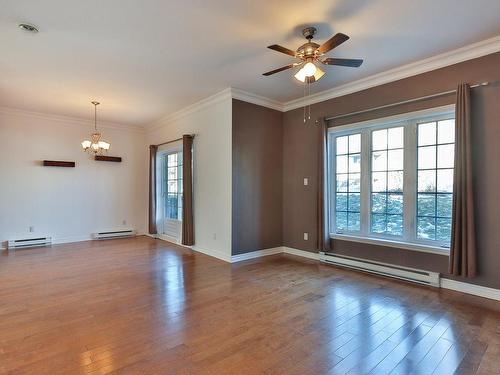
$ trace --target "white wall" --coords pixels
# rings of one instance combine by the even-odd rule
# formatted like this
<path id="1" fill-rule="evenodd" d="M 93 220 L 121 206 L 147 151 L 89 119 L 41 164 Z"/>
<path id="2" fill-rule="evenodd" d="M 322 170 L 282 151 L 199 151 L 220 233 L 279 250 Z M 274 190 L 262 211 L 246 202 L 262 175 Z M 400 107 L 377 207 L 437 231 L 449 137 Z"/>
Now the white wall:
<path id="1" fill-rule="evenodd" d="M 230 91 L 226 90 L 215 95 L 173 117 L 149 126 L 146 138 L 148 144 L 157 144 L 178 138 L 185 134 L 195 134 L 193 149 L 194 167 L 194 208 L 195 244 L 194 249 L 220 258 L 229 261 L 231 257 L 231 186 L 232 102 Z"/>
<path id="2" fill-rule="evenodd" d="M 80 142 L 90 136 L 90 122 L 67 118 L 0 109 L 0 242 L 15 238 L 24 238 L 42 235 L 54 236 L 55 242 L 67 242 L 87 239 L 96 231 L 124 228 L 135 228 L 141 233 L 145 233 L 147 201 L 147 155 L 144 151 L 145 134 L 143 130 L 120 127 L 101 127 L 103 138 L 111 143 L 110 155 L 123 157 L 123 163 L 97 162 L 81 150 Z M 43 167 L 40 162 L 45 159 L 75 161 L 76 168 Z M 30 225 L 35 227 L 34 233 L 29 232 Z"/>

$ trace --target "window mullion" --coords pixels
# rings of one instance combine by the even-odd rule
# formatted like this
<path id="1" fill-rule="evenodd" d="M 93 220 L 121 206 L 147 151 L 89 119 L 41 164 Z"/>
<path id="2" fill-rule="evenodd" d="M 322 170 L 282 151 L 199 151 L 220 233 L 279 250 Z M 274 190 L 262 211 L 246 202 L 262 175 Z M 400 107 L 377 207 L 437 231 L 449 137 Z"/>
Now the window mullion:
<path id="1" fill-rule="evenodd" d="M 370 234 L 370 184 L 371 159 L 370 154 L 371 150 L 370 145 L 371 145 L 370 138 L 370 129 L 364 129 L 361 133 L 361 204 L 361 233 L 366 236 Z"/>
<path id="2" fill-rule="evenodd" d="M 416 122 L 411 121 L 406 125 L 405 137 L 404 166 L 405 171 L 404 180 L 404 194 L 403 198 L 404 202 L 404 227 L 405 231 L 404 236 L 405 240 L 413 242 L 416 237 L 415 231 L 416 225 L 416 186 L 417 164 L 417 150 L 416 127 Z"/>

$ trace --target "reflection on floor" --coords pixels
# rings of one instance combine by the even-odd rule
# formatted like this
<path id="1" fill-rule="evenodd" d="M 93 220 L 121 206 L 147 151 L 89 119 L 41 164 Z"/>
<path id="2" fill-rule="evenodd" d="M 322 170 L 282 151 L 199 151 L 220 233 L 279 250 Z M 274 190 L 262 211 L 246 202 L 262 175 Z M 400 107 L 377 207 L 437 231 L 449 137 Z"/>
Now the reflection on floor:
<path id="1" fill-rule="evenodd" d="M 137 238 L 61 245 L 45 249 L 32 249 L 0 254 L 0 373 L 51 374 L 100 374 L 114 372 L 129 374 L 322 374 L 326 373 L 373 374 L 453 374 L 500 374 L 500 304 L 485 299 L 428 288 L 332 267 L 292 256 L 278 255 L 232 265 L 146 236 Z"/>

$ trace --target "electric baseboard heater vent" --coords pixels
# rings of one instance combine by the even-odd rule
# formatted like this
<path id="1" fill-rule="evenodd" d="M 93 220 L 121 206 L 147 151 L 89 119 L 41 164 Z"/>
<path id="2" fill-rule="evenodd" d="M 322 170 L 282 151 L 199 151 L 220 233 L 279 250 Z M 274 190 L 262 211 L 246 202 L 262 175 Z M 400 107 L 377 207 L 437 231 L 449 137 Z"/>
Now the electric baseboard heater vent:
<path id="1" fill-rule="evenodd" d="M 50 246 L 52 243 L 52 238 L 50 237 L 40 237 L 36 238 L 32 238 L 20 239 L 9 240 L 7 244 L 7 248 L 10 249 L 17 249 L 24 248 L 37 247 Z"/>
<path id="2" fill-rule="evenodd" d="M 107 231 L 95 233 L 93 235 L 93 239 L 100 240 L 118 238 L 132 237 L 136 235 L 136 231 L 134 230 L 119 230 L 117 231 Z"/>
<path id="3" fill-rule="evenodd" d="M 320 253 L 320 261 L 326 263 L 371 273 L 404 280 L 416 283 L 439 287 L 440 285 L 440 275 L 439 273 L 393 265 L 385 263 L 370 261 L 358 258 L 342 256 L 325 253 Z"/>

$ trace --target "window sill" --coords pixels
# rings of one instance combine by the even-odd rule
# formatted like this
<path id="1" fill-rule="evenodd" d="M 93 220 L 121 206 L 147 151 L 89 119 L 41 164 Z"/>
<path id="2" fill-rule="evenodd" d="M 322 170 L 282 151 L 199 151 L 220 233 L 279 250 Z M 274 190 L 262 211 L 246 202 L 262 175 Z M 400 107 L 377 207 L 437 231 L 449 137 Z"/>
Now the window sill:
<path id="1" fill-rule="evenodd" d="M 370 244 L 381 246 L 391 247 L 408 250 L 428 253 L 449 256 L 449 249 L 434 246 L 404 242 L 378 238 L 357 236 L 341 234 L 330 234 L 330 239 L 349 241 Z"/>

